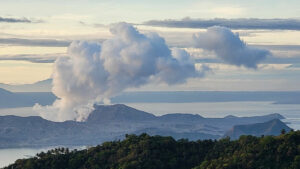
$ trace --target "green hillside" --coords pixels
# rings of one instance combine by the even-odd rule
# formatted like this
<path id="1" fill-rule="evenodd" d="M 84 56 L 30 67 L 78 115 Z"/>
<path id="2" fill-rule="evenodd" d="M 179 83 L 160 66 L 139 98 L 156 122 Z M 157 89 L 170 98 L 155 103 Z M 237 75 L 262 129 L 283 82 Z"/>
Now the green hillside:
<path id="1" fill-rule="evenodd" d="M 99 169 L 115 169 L 119 168 L 124 169 L 178 169 L 189 169 L 193 168 L 202 169 L 257 169 L 261 168 L 266 169 L 300 169 L 300 131 L 293 131 L 286 134 L 282 134 L 279 136 L 267 136 L 263 137 L 245 136 L 241 136 L 238 140 L 232 141 L 228 138 L 218 140 L 189 141 L 183 139 L 175 141 L 172 137 L 151 136 L 144 134 L 138 136 L 134 135 L 127 135 L 125 140 L 119 141 L 106 142 L 98 146 L 79 151 L 71 151 L 63 148 L 51 150 L 45 153 L 39 153 L 35 157 L 28 159 L 18 160 L 13 164 L 4 169 Z"/>

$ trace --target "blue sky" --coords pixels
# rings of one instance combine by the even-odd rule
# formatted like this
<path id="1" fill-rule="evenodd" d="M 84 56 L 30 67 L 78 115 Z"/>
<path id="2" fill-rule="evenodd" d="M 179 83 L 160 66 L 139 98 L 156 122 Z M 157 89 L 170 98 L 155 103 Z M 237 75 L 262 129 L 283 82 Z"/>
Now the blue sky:
<path id="1" fill-rule="evenodd" d="M 162 20 L 169 19 L 180 20 L 187 17 L 194 19 L 202 19 L 225 18 L 229 19 L 240 18 L 251 18 L 272 19 L 276 18 L 287 19 L 300 19 L 300 1 L 294 0 L 254 0 L 250 1 L 238 0 L 188 0 L 184 1 L 164 0 L 141 1 L 135 0 L 124 1 L 118 0 L 105 1 L 97 0 L 67 0 L 63 1 L 53 0 L 12 0 L 0 2 L 0 17 L 5 18 L 28 19 L 33 23 L 18 23 L 0 22 L 0 83 L 31 83 L 51 77 L 53 63 L 50 61 L 46 63 L 37 62 L 31 60 L 53 60 L 57 57 L 66 55 L 67 46 L 62 45 L 50 46 L 57 41 L 61 44 L 66 44 L 74 40 L 103 40 L 111 37 L 108 26 L 109 24 L 122 21 L 136 24 L 140 24 L 150 20 Z M 273 30 L 269 29 L 259 30 L 244 29 L 242 30 L 234 29 L 247 44 L 270 50 L 272 54 L 255 70 L 238 67 L 217 62 L 206 63 L 214 69 L 206 78 L 198 79 L 191 79 L 187 84 L 171 86 L 161 85 L 157 86 L 149 85 L 135 90 L 300 90 L 300 40 L 300 30 Z M 160 26 L 154 27 L 150 25 L 136 25 L 141 32 L 155 32 L 166 39 L 168 46 L 183 48 L 199 60 L 216 59 L 213 54 L 195 50 L 189 46 L 189 39 L 194 33 L 205 31 L 205 28 L 174 28 Z M 11 43 L 10 39 L 17 39 L 18 42 Z M 47 45 L 38 45 L 43 43 Z"/>

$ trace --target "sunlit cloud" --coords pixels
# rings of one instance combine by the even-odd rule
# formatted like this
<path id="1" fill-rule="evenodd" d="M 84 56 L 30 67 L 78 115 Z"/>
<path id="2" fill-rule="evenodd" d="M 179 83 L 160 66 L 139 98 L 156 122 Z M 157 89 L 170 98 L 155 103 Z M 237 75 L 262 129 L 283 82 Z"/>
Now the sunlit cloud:
<path id="1" fill-rule="evenodd" d="M 30 83 L 38 81 L 42 79 L 47 79 L 51 76 L 52 72 L 52 63 L 42 63 L 44 64 L 38 63 L 33 63 L 26 61 L 0 61 L 0 83 L 13 84 L 23 84 Z"/>

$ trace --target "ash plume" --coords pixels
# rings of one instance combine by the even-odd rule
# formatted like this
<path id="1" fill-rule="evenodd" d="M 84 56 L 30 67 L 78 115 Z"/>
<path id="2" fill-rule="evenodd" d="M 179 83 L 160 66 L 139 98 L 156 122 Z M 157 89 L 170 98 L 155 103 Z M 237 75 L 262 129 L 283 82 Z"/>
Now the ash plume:
<path id="1" fill-rule="evenodd" d="M 53 105 L 44 107 L 37 105 L 33 108 L 40 113 L 42 117 L 55 121 L 74 120 L 81 121 L 85 120 L 93 108 L 94 102 L 107 102 L 112 97 L 117 95 L 126 89 L 131 88 L 137 88 L 149 83 L 165 83 L 169 85 L 185 83 L 188 78 L 199 77 L 204 76 L 205 72 L 210 70 L 205 66 L 199 70 L 195 68 L 195 65 L 189 54 L 185 51 L 177 48 L 172 51 L 166 44 L 165 40 L 156 33 L 142 34 L 134 27 L 127 23 L 117 23 L 110 26 L 110 31 L 114 37 L 105 41 L 101 44 L 96 42 L 76 41 L 72 42 L 68 49 L 68 57 L 61 57 L 57 58 L 54 64 L 53 77 L 53 86 L 52 91 L 58 98 Z"/>

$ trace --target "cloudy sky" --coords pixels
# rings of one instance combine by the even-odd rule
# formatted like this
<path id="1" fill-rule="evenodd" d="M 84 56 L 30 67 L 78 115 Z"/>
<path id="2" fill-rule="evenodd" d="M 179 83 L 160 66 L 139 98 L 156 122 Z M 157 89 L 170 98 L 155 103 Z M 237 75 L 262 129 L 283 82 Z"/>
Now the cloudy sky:
<path id="1" fill-rule="evenodd" d="M 0 83 L 16 84 L 31 83 L 50 78 L 53 72 L 53 62 L 57 57 L 68 56 L 67 49 L 71 42 L 75 40 L 84 40 L 101 43 L 113 36 L 109 29 L 112 23 L 125 22 L 133 24 L 139 32 L 146 34 L 150 32 L 155 32 L 165 39 L 169 49 L 177 48 L 186 50 L 191 56 L 197 65 L 205 65 L 211 68 L 205 77 L 188 79 L 186 83 L 169 86 L 165 84 L 150 84 L 127 90 L 193 90 L 260 91 L 264 90 L 275 91 L 300 90 L 300 2 L 296 0 L 254 0 L 250 1 L 236 0 L 191 0 L 181 1 L 167 0 L 163 1 L 113 0 L 108 1 L 100 0 L 67 0 L 63 1 L 53 0 L 9 0 L 11 1 L 0 1 Z M 220 44 L 210 40 L 210 44 L 202 43 L 208 39 L 212 39 L 216 34 L 221 36 L 231 36 L 225 29 L 217 30 L 209 28 L 215 25 L 228 27 L 232 32 L 237 33 L 242 41 L 236 41 L 234 37 L 223 43 L 230 44 L 236 49 L 235 45 L 247 45 L 246 51 L 242 51 L 243 55 L 252 57 L 253 53 L 258 53 L 262 59 L 255 60 L 254 64 L 249 64 L 242 61 L 231 60 L 229 56 L 234 56 L 239 54 L 221 45 L 217 48 L 212 48 Z M 200 38 L 195 41 L 202 41 L 196 45 L 191 39 L 200 34 Z M 221 35 L 217 32 L 223 32 Z M 269 54 L 264 53 L 266 50 Z"/>

